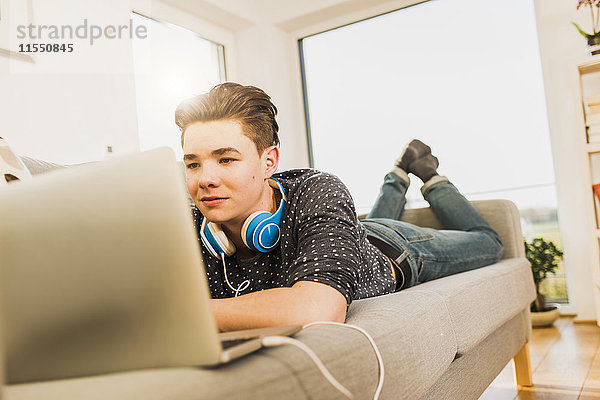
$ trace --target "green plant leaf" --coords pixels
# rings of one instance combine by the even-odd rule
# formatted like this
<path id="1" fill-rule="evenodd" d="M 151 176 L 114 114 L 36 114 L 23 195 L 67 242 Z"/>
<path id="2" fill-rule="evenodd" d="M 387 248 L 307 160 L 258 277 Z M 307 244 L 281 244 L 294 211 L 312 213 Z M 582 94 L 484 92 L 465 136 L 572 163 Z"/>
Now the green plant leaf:
<path id="1" fill-rule="evenodd" d="M 576 27 L 576 28 L 582 36 L 587 37 L 585 38 L 589 39 L 595 36 L 596 35 L 589 34 L 582 30 L 579 26 L 579 25 L 574 22 L 571 23 Z"/>
<path id="2" fill-rule="evenodd" d="M 536 288 L 539 295 L 539 288 L 541 283 L 550 273 L 554 273 L 559 266 L 559 263 L 563 256 L 563 252 L 551 241 L 547 241 L 540 237 L 538 237 L 529 242 L 524 241 L 526 257 L 531 265 L 531 269 Z"/>

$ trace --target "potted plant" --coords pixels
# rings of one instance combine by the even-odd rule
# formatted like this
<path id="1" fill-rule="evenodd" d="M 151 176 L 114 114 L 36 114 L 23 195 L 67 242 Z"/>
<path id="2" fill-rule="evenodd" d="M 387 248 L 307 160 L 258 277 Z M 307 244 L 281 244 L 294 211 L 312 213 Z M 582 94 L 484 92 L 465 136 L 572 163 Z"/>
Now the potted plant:
<path id="1" fill-rule="evenodd" d="M 592 23 L 592 33 L 588 33 L 583 30 L 579 25 L 574 22 L 572 24 L 576 27 L 580 34 L 586 38 L 591 55 L 600 54 L 600 31 L 599 27 L 600 19 L 600 0 L 578 0 L 577 8 L 578 10 L 582 7 L 589 7 L 591 15 Z"/>
<path id="2" fill-rule="evenodd" d="M 551 325 L 559 316 L 558 306 L 550 306 L 546 304 L 544 295 L 540 293 L 540 288 L 541 284 L 546 278 L 549 273 L 554 273 L 558 267 L 559 263 L 563 256 L 563 252 L 551 241 L 547 241 L 540 237 L 538 237 L 529 242 L 525 241 L 525 247 L 526 257 L 530 263 L 537 294 L 535 301 L 531 304 L 532 322 L 534 327 Z"/>

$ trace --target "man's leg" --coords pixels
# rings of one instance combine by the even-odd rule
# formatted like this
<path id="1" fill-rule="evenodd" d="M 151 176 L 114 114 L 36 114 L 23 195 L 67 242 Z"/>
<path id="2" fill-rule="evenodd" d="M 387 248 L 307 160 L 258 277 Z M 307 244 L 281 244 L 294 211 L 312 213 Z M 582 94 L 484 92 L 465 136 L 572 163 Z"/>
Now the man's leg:
<path id="1" fill-rule="evenodd" d="M 410 183 L 410 179 L 407 172 L 416 161 L 431 153 L 430 147 L 417 140 L 412 140 L 404 149 L 400 157 L 395 161 L 395 165 L 392 171 L 385 176 L 384 181 L 377 199 L 367 218 L 387 218 L 396 220 L 400 220 L 406 203 L 405 195 Z"/>
<path id="2" fill-rule="evenodd" d="M 376 219 L 363 221 L 370 232 L 402 252 L 408 262 L 413 274 L 408 286 L 474 269 L 497 262 L 501 258 L 503 246 L 496 232 L 490 227 L 473 206 L 447 179 L 437 174 L 438 160 L 424 143 L 414 140 L 408 145 L 415 144 L 423 151 L 407 163 L 402 170 L 416 175 L 425 183 L 422 189 L 422 193 L 445 230 L 439 230 L 419 227 L 399 221 L 405 202 L 406 186 L 391 184 L 398 183 L 398 179 L 390 177 L 389 185 L 383 187 L 378 200 L 378 206 L 368 216 Z"/>
<path id="3" fill-rule="evenodd" d="M 406 202 L 405 195 L 410 181 L 407 173 L 396 166 L 392 171 L 386 174 L 378 196 L 374 205 L 367 216 L 367 218 L 387 218 L 397 220 L 401 218 Z"/>
<path id="4" fill-rule="evenodd" d="M 418 281 L 423 282 L 474 269 L 497 262 L 501 257 L 503 250 L 503 246 L 497 234 L 481 216 L 471 203 L 444 177 L 436 175 L 427 182 L 422 189 L 423 196 L 429 203 L 433 211 L 445 230 L 436 231 L 432 232 L 432 241 L 412 243 L 411 247 L 415 253 L 416 262 L 420 263 Z"/>
<path id="5" fill-rule="evenodd" d="M 439 163 L 437 158 L 432 155 L 428 146 L 418 141 L 413 141 L 421 148 L 430 151 L 423 151 L 407 165 L 406 171 L 415 174 L 424 182 L 422 193 L 445 230 L 422 229 L 428 238 L 420 233 L 414 234 L 409 227 L 405 227 L 401 233 L 407 241 L 406 248 L 411 255 L 412 269 L 417 271 L 417 282 L 423 282 L 474 269 L 497 262 L 501 258 L 503 246 L 496 232 L 492 229 L 468 200 L 444 177 L 438 175 L 437 170 Z"/>
<path id="6" fill-rule="evenodd" d="M 437 175 L 428 181 L 421 189 L 424 198 L 430 205 L 432 210 L 444 228 L 444 229 L 466 231 L 484 231 L 498 239 L 497 235 L 474 207 L 471 202 L 464 197 L 452 183 L 445 177 Z"/>

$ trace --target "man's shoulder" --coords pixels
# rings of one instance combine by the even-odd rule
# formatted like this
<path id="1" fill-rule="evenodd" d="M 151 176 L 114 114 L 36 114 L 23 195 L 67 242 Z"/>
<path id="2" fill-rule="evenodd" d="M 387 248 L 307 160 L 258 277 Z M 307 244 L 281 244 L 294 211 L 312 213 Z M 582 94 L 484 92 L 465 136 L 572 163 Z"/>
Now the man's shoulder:
<path id="1" fill-rule="evenodd" d="M 309 168 L 303 168 L 299 169 L 291 169 L 277 172 L 272 176 L 280 180 L 295 181 L 302 181 L 316 174 L 321 173 L 321 171 L 315 169 Z"/>
<path id="2" fill-rule="evenodd" d="M 280 180 L 285 189 L 289 201 L 293 202 L 298 201 L 304 203 L 316 203 L 325 204 L 331 201 L 341 202 L 342 201 L 352 202 L 349 190 L 337 176 L 333 174 L 314 169 L 295 169 L 277 173 L 273 176 Z"/>
<path id="3" fill-rule="evenodd" d="M 340 179 L 336 175 L 315 169 L 309 168 L 302 169 L 291 169 L 275 173 L 273 177 L 296 187 L 301 185 L 310 180 L 311 184 L 320 181 L 332 181 L 342 183 Z"/>

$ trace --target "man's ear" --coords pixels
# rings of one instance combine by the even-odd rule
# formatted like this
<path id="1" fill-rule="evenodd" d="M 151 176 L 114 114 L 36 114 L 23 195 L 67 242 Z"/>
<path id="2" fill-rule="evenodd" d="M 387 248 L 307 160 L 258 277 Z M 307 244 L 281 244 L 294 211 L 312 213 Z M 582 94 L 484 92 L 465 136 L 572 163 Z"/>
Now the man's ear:
<path id="1" fill-rule="evenodd" d="M 264 164 L 266 168 L 265 171 L 265 178 L 269 178 L 277 171 L 279 160 L 280 155 L 278 146 L 272 146 L 264 150 L 263 154 Z"/>

